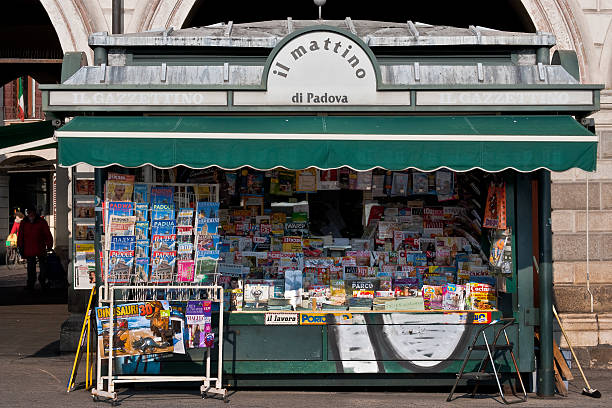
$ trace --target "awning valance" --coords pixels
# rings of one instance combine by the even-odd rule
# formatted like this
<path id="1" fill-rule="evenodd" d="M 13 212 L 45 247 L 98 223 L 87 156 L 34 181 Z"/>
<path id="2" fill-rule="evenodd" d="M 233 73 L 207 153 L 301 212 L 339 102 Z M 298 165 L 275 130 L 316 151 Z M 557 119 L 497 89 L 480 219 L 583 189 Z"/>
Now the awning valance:
<path id="1" fill-rule="evenodd" d="M 21 123 L 5 126 L 0 126 L 0 155 L 5 155 L 11 153 L 36 149 L 53 148 L 58 147 L 54 138 L 54 129 L 50 121 L 37 121 L 39 122 Z"/>
<path id="2" fill-rule="evenodd" d="M 379 167 L 394 170 L 413 168 L 428 171 L 444 167 L 459 171 L 477 168 L 493 172 L 511 168 L 525 172 L 543 168 L 556 171 L 578 168 L 588 171 L 595 170 L 597 137 L 569 116 L 544 116 L 239 116 L 77 117 L 56 132 L 59 143 L 59 160 L 62 167 L 84 162 L 98 168 L 115 164 L 127 167 L 136 167 L 148 164 L 165 169 L 180 165 L 196 168 L 215 166 L 231 169 L 247 166 L 262 170 L 278 167 L 297 169 L 312 167 L 327 169 L 347 166 L 359 171 Z"/>

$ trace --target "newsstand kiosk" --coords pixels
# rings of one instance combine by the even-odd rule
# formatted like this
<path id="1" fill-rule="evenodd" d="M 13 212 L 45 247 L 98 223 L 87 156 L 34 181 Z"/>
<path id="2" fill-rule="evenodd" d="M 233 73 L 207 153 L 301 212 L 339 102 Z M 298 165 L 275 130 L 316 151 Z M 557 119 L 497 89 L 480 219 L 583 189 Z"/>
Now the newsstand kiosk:
<path id="1" fill-rule="evenodd" d="M 43 86 L 45 110 L 66 123 L 56 131 L 60 165 L 73 168 L 73 259 L 75 288 L 103 287 L 97 312 L 100 359 L 96 390 L 113 392 L 112 383 L 176 377 L 209 381 L 219 366 L 217 390 L 225 386 L 388 386 L 452 384 L 475 332 L 483 325 L 506 317 L 516 321 L 508 330 L 522 375 L 535 371 L 534 328 L 540 324 L 542 388 L 547 386 L 552 371 L 550 314 L 551 287 L 550 171 L 595 170 L 597 139 L 583 119 L 598 110 L 600 86 L 579 84 L 576 56 L 570 52 L 548 52 L 556 41 L 552 35 L 365 21 L 289 21 L 222 25 L 172 31 L 120 35 L 94 34 L 90 39 L 96 65 L 82 67 L 80 54 L 65 56 L 63 84 Z M 534 307 L 533 254 L 540 258 L 540 310 Z M 467 369 L 476 371 L 483 355 L 475 353 Z M 497 367 L 506 374 L 516 370 L 511 362 Z M 114 366 L 107 372 L 109 349 Z M 216 365 L 214 356 L 222 350 L 222 360 Z"/>

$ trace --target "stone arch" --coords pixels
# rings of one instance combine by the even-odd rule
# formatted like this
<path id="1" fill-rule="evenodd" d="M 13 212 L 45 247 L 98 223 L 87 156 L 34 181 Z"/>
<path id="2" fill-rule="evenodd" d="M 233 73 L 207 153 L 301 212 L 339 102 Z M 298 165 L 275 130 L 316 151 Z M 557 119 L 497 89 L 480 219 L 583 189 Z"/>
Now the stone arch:
<path id="1" fill-rule="evenodd" d="M 181 28 L 187 17 L 198 1 L 199 0 L 176 0 L 171 2 L 160 0 L 151 0 L 147 1 L 139 1 L 126 28 L 126 32 L 139 32 L 159 28 L 168 28 L 173 27 L 176 29 Z"/>
<path id="2" fill-rule="evenodd" d="M 537 29 L 554 34 L 557 39 L 557 49 L 573 50 L 577 53 L 582 81 L 589 83 L 602 81 L 591 36 L 587 22 L 577 0 L 520 0 L 527 11 Z"/>
<path id="3" fill-rule="evenodd" d="M 599 63 L 600 70 L 604 76 L 602 79 L 605 83 L 607 89 L 612 88 L 612 21 L 608 27 L 606 35 L 603 43 L 602 52 Z"/>

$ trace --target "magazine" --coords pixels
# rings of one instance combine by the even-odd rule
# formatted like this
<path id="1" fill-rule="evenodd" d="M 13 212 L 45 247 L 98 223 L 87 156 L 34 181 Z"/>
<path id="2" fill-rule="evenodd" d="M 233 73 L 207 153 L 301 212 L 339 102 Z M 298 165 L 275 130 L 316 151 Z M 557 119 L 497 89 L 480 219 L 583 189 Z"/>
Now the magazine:
<path id="1" fill-rule="evenodd" d="M 212 333 L 211 319 L 212 303 L 210 300 L 200 300 L 196 301 L 188 301 L 185 314 L 187 324 L 189 329 L 188 348 L 212 347 L 210 336 Z"/>
<path id="2" fill-rule="evenodd" d="M 439 310 L 443 309 L 443 301 L 445 286 L 429 285 L 424 285 L 422 289 L 423 297 L 425 305 L 425 310 Z"/>
<path id="3" fill-rule="evenodd" d="M 412 190 L 413 194 L 429 194 L 429 180 L 427 174 L 418 172 L 413 172 L 413 185 Z"/>
<path id="4" fill-rule="evenodd" d="M 193 222 L 194 210 L 190 208 L 180 208 L 177 214 L 177 226 L 192 226 Z"/>
<path id="5" fill-rule="evenodd" d="M 178 271 L 177 280 L 180 282 L 193 282 L 195 275 L 195 262 L 192 260 L 178 260 L 177 263 Z"/>
<path id="6" fill-rule="evenodd" d="M 219 260 L 220 252 L 217 250 L 198 250 L 196 254 L 196 275 L 194 279 L 195 282 L 199 282 L 206 283 L 212 281 L 212 277 L 216 270 L 217 264 Z"/>
<path id="7" fill-rule="evenodd" d="M 134 251 L 115 251 L 111 250 L 109 253 L 109 260 L 108 283 L 123 284 L 129 283 L 132 271 L 134 260 Z"/>
<path id="8" fill-rule="evenodd" d="M 443 309 L 448 310 L 465 310 L 465 286 L 461 285 L 449 284 L 446 287 L 443 300 Z"/>
<path id="9" fill-rule="evenodd" d="M 135 224 L 135 231 L 136 239 L 139 240 L 148 239 L 149 237 L 149 223 L 146 221 L 137 221 Z"/>
<path id="10" fill-rule="evenodd" d="M 173 219 L 154 219 L 151 224 L 151 235 L 164 235 L 175 234 L 176 225 L 176 221 Z"/>
<path id="11" fill-rule="evenodd" d="M 149 251 L 150 243 L 148 239 L 144 239 L 142 240 L 137 240 L 135 244 L 135 256 L 138 258 L 149 258 Z"/>
<path id="12" fill-rule="evenodd" d="M 175 220 L 175 216 L 174 205 L 164 204 L 160 203 L 152 204 L 152 209 L 151 220 Z"/>
<path id="13" fill-rule="evenodd" d="M 318 190 L 339 190 L 338 173 L 338 169 L 333 169 L 331 170 L 318 170 L 318 174 L 317 187 Z"/>
<path id="14" fill-rule="evenodd" d="M 157 252 L 162 252 L 175 251 L 176 247 L 176 234 L 161 235 L 152 235 L 151 241 L 151 245 L 152 251 Z"/>
<path id="15" fill-rule="evenodd" d="M 95 207 L 93 202 L 89 203 L 85 203 L 79 202 L 80 203 L 76 203 L 75 214 L 75 218 L 94 218 L 95 216 Z"/>
<path id="16" fill-rule="evenodd" d="M 78 240 L 94 240 L 95 238 L 95 225 L 87 224 L 89 225 L 83 224 L 76 224 L 75 229 L 75 239 Z"/>
<path id="17" fill-rule="evenodd" d="M 137 254 L 134 262 L 135 268 L 135 283 L 146 283 L 150 281 L 149 270 L 150 259 L 148 256 L 148 250 L 146 257 L 141 257 Z"/>
<path id="18" fill-rule="evenodd" d="M 110 236 L 124 236 L 135 235 L 135 216 L 123 216 L 111 215 L 107 231 L 107 242 L 111 243 L 110 242 Z"/>
<path id="19" fill-rule="evenodd" d="M 270 194 L 274 195 L 285 196 L 292 196 L 295 189 L 296 176 L 294 171 L 286 170 L 279 170 L 274 172 L 274 176 L 271 178 L 270 185 Z"/>
<path id="20" fill-rule="evenodd" d="M 134 216 L 134 203 L 130 202 L 106 202 L 106 221 L 107 223 L 111 216 L 115 215 L 116 216 Z"/>
<path id="21" fill-rule="evenodd" d="M 296 185 L 295 192 L 305 193 L 308 192 L 317 192 L 317 174 L 315 168 L 310 168 L 308 169 L 300 170 L 296 172 Z"/>
<path id="22" fill-rule="evenodd" d="M 406 196 L 409 194 L 408 187 L 409 174 L 405 173 L 393 172 L 392 184 L 391 195 L 394 196 Z"/>
<path id="23" fill-rule="evenodd" d="M 135 244 L 136 240 L 135 236 L 111 236 L 111 244 L 110 251 L 135 251 Z"/>
<path id="24" fill-rule="evenodd" d="M 150 193 L 151 199 L 150 201 L 152 205 L 159 204 L 170 206 L 174 209 L 174 187 L 170 186 L 151 186 Z"/>
<path id="25" fill-rule="evenodd" d="M 98 337 L 98 349 L 102 351 L 102 358 L 108 358 L 110 346 L 113 351 L 113 356 L 140 355 L 173 352 L 173 334 L 169 327 L 170 311 L 168 301 L 153 301 L 149 302 L 130 303 L 116 305 L 113 311 L 113 324 L 114 328 L 112 342 L 110 338 L 110 310 L 108 306 L 95 308 Z"/>
<path id="26" fill-rule="evenodd" d="M 198 226 L 200 223 L 200 219 L 219 218 L 219 204 L 221 203 L 215 202 L 198 202 L 196 212 L 197 210 Z"/>
<path id="27" fill-rule="evenodd" d="M 128 182 L 120 180 L 107 180 L 106 185 L 106 201 L 112 201 L 119 202 L 124 201 L 128 202 L 132 200 L 134 186 L 133 182 Z"/>
<path id="28" fill-rule="evenodd" d="M 95 193 L 95 181 L 93 180 L 85 180 L 79 179 L 81 180 L 76 180 L 75 187 L 75 194 L 78 195 L 94 195 Z"/>
<path id="29" fill-rule="evenodd" d="M 148 185 L 146 184 L 135 184 L 134 187 L 134 202 L 137 203 L 148 203 Z"/>
<path id="30" fill-rule="evenodd" d="M 171 283 L 174 279 L 174 269 L 176 258 L 176 251 L 152 251 L 151 262 L 151 276 L 150 281 L 156 283 Z"/>
<path id="31" fill-rule="evenodd" d="M 357 182 L 356 189 L 359 190 L 371 190 L 372 188 L 372 172 L 371 170 L 369 171 L 361 171 L 357 172 L 357 179 L 356 184 Z"/>
<path id="32" fill-rule="evenodd" d="M 177 261 L 180 260 L 193 260 L 193 243 L 189 242 L 177 242 Z"/>
<path id="33" fill-rule="evenodd" d="M 148 221 L 148 207 L 149 207 L 147 203 L 135 203 L 135 207 L 134 211 L 135 211 L 134 215 L 137 217 L 137 221 Z"/>

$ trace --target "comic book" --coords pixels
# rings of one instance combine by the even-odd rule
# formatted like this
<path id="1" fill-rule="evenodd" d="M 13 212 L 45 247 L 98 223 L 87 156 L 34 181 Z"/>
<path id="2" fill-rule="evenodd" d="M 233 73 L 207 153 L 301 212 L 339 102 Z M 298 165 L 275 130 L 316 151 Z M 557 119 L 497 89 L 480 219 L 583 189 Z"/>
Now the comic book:
<path id="1" fill-rule="evenodd" d="M 174 204 L 167 204 L 157 203 L 152 205 L 151 220 L 155 221 L 156 220 L 170 220 L 174 221 L 175 217 Z"/>
<path id="2" fill-rule="evenodd" d="M 195 274 L 195 262 L 192 260 L 178 260 L 177 263 L 178 272 L 177 277 L 178 282 L 193 282 Z"/>
<path id="3" fill-rule="evenodd" d="M 134 236 L 111 236 L 111 242 L 110 251 L 134 251 L 135 247 L 136 237 Z"/>
<path id="4" fill-rule="evenodd" d="M 149 225 L 148 221 L 136 221 L 135 226 L 135 235 L 137 240 L 141 240 L 148 239 L 149 237 Z"/>
<path id="5" fill-rule="evenodd" d="M 131 303 L 116 305 L 113 310 L 113 338 L 109 340 L 110 334 L 110 307 L 97 307 L 95 311 L 98 337 L 98 349 L 102 351 L 102 358 L 108 358 L 110 346 L 113 351 L 113 356 L 141 355 L 173 352 L 173 333 L 169 326 L 170 316 L 170 307 L 167 301 L 159 301 Z"/>
<path id="6" fill-rule="evenodd" d="M 150 242 L 148 239 L 143 239 L 141 240 L 136 240 L 135 247 L 135 256 L 138 258 L 142 257 L 143 258 L 149 258 L 149 254 Z"/>
<path id="7" fill-rule="evenodd" d="M 176 226 L 176 221 L 173 219 L 154 219 L 151 224 L 151 235 L 164 235 L 175 234 Z"/>
<path id="8" fill-rule="evenodd" d="M 135 211 L 134 215 L 136 216 L 138 222 L 139 221 L 148 221 L 148 207 L 149 209 L 148 203 L 135 203 L 135 207 L 134 211 Z"/>
<path id="9" fill-rule="evenodd" d="M 150 259 L 148 256 L 148 250 L 146 256 L 141 257 L 137 254 L 134 261 L 135 269 L 134 273 L 135 279 L 135 283 L 146 283 L 150 281 L 149 271 Z"/>
<path id="10" fill-rule="evenodd" d="M 137 203 L 147 203 L 149 202 L 148 197 L 148 185 L 146 184 L 135 184 L 134 187 L 134 202 Z"/>
<path id="11" fill-rule="evenodd" d="M 176 234 L 169 234 L 167 235 L 152 235 L 151 241 L 151 245 L 152 251 L 156 252 L 160 252 L 175 251 L 176 247 Z"/>
<path id="12" fill-rule="evenodd" d="M 116 284 L 129 284 L 134 261 L 134 251 L 115 251 L 111 250 L 109 253 L 109 263 L 108 282 Z"/>
<path id="13" fill-rule="evenodd" d="M 151 262 L 151 277 L 150 281 L 156 283 L 165 283 L 165 284 L 173 282 L 174 272 L 174 268 L 176 260 L 176 251 L 152 251 Z"/>
<path id="14" fill-rule="evenodd" d="M 150 201 L 152 205 L 158 204 L 170 206 L 174 209 L 174 187 L 170 186 L 152 186 L 150 190 L 150 194 L 151 198 Z"/>

